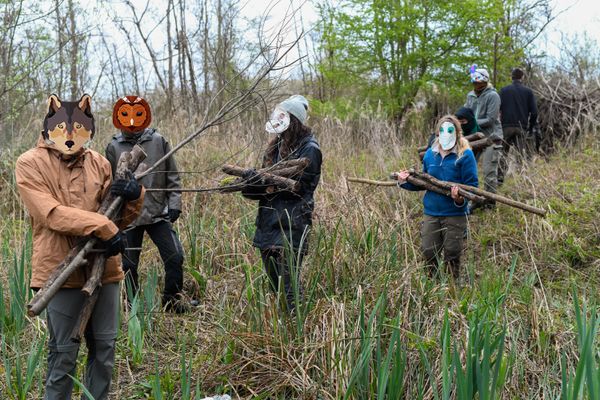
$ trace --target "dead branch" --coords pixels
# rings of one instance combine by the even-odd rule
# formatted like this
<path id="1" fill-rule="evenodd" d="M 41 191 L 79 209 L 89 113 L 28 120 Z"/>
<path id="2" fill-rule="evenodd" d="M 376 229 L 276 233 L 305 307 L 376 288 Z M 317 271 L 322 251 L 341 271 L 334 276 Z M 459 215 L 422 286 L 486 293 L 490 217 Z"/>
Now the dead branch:
<path id="1" fill-rule="evenodd" d="M 458 183 L 440 181 L 427 173 L 411 170 L 410 174 L 436 185 L 440 184 L 445 185 L 457 186 L 462 189 L 473 194 L 480 196 L 486 201 L 490 201 L 490 200 L 502 203 L 526 211 L 542 216 L 546 216 L 546 210 L 542 209 L 526 204 L 517 201 L 476 187 Z"/>

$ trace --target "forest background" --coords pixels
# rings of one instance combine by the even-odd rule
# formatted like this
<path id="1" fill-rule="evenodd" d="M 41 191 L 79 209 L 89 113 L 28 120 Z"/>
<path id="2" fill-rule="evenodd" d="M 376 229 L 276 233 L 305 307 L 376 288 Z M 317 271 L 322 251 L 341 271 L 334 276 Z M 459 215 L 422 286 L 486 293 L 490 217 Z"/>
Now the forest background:
<path id="1" fill-rule="evenodd" d="M 539 43 L 560 12 L 547 0 L 382 1 L 378 0 L 316 1 L 310 4 L 316 16 L 305 22 L 304 2 L 242 3 L 231 0 L 99 1 L 43 0 L 0 1 L 0 195 L 2 251 L 0 261 L 1 398 L 40 398 L 44 378 L 46 329 L 43 320 L 26 317 L 31 239 L 27 217 L 16 192 L 13 170 L 17 156 L 35 143 L 40 132 L 48 95 L 55 92 L 63 99 L 77 99 L 85 92 L 91 94 L 98 129 L 92 147 L 101 152 L 112 135 L 112 103 L 125 94 L 139 94 L 150 100 L 155 128 L 177 145 L 209 116 L 241 95 L 267 65 L 268 71 L 247 108 L 176 153 L 185 187 L 213 187 L 221 179 L 219 168 L 225 161 L 256 167 L 265 148 L 264 121 L 275 104 L 290 94 L 301 93 L 310 98 L 310 121 L 325 154 L 322 181 L 317 194 L 316 220 L 302 277 L 308 298 L 294 319 L 287 316 L 268 292 L 259 257 L 251 246 L 256 205 L 233 194 L 184 194 L 185 212 L 176 225 L 186 251 L 186 293 L 202 302 L 194 313 L 182 317 L 163 313 L 158 303 L 162 269 L 156 249 L 146 245 L 142 266 L 145 285 L 135 307 L 123 312 L 112 398 L 195 399 L 218 392 L 242 398 L 424 398 L 429 399 L 600 398 L 596 309 L 600 235 L 595 219 L 600 205 L 597 130 L 600 90 L 600 51 L 593 35 L 564 36 L 551 58 Z M 347 175 L 385 179 L 390 171 L 419 164 L 416 148 L 425 142 L 437 118 L 461 106 L 470 87 L 467 70 L 474 63 L 487 68 L 497 89 L 509 83 L 511 68 L 521 66 L 539 99 L 542 148 L 527 165 L 513 163 L 502 193 L 549 210 L 545 219 L 504 208 L 471 217 L 465 265 L 468 284 L 461 289 L 426 278 L 420 256 L 419 221 L 422 210 L 419 196 L 394 190 L 348 186 Z M 288 49 L 287 55 L 277 67 L 267 64 Z M 80 370 L 85 362 L 85 351 L 80 352 Z"/>

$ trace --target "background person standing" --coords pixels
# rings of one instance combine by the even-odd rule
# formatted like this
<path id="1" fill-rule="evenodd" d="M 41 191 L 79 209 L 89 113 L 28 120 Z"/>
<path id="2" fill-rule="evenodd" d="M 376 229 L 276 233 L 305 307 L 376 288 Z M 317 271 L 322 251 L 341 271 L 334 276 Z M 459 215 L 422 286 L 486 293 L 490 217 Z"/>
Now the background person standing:
<path id="1" fill-rule="evenodd" d="M 470 76 L 473 86 L 473 90 L 468 93 L 466 102 L 464 106 L 473 110 L 476 122 L 481 130 L 492 143 L 481 153 L 482 163 L 482 168 L 484 176 L 484 189 L 496 194 L 498 183 L 498 163 L 502 147 L 502 142 L 503 134 L 499 118 L 500 106 L 500 97 L 489 81 L 489 74 L 487 70 L 482 68 L 476 68 L 475 65 L 471 67 Z M 494 207 L 494 203 L 489 203 L 484 205 L 485 209 Z M 474 208 L 477 207 L 479 203 Z"/>
<path id="2" fill-rule="evenodd" d="M 519 67 L 512 70 L 512 84 L 508 85 L 501 89 L 500 93 L 501 103 L 501 119 L 504 139 L 503 140 L 503 151 L 499 166 L 498 180 L 500 184 L 503 183 L 505 173 L 507 172 L 508 164 L 507 156 L 512 146 L 516 149 L 520 157 L 532 152 L 535 147 L 535 141 L 534 128 L 537 123 L 538 112 L 535 98 L 532 90 L 524 85 L 522 81 L 525 73 Z"/>
<path id="3" fill-rule="evenodd" d="M 183 284 L 183 269 L 184 253 L 183 248 L 172 225 L 179 217 L 181 210 L 181 192 L 171 191 L 167 192 L 151 192 L 146 195 L 141 214 L 126 231 L 128 248 L 138 248 L 142 246 L 145 231 L 157 247 L 165 267 L 165 280 L 162 303 L 166 310 L 181 313 L 188 311 L 189 307 L 182 294 Z M 106 157 L 110 162 L 114 173 L 119 158 L 122 152 L 129 151 L 138 143 L 148 155 L 144 162 L 151 166 L 171 150 L 169 142 L 154 129 L 148 127 L 151 121 L 151 111 L 147 101 L 138 96 L 125 96 L 117 101 L 113 110 L 113 125 L 122 132 L 114 136 L 106 149 Z M 172 155 L 157 168 L 159 172 L 150 174 L 140 180 L 145 188 L 157 188 L 180 189 L 181 185 L 175 160 Z M 126 274 L 127 283 L 134 294 L 138 291 L 138 267 L 141 250 L 126 250 L 123 259 L 123 268 Z"/>

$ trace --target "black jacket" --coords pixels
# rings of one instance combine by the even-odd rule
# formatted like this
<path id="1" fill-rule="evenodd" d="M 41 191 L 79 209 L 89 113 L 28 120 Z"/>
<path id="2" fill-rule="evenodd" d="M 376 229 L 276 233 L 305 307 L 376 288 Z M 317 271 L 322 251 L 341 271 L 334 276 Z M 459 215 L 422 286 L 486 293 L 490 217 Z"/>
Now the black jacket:
<path id="1" fill-rule="evenodd" d="M 322 154 L 318 143 L 312 135 L 303 140 L 298 147 L 286 159 L 308 158 L 311 162 L 298 179 L 301 184 L 298 192 L 282 190 L 267 194 L 265 185 L 254 185 L 241 192 L 245 197 L 255 200 L 259 200 L 258 214 L 256 220 L 256 229 L 253 244 L 256 248 L 264 249 L 275 247 L 290 247 L 296 250 L 307 251 L 307 234 L 312 222 L 312 215 L 314 208 L 314 201 L 313 194 L 319 182 L 321 172 Z M 273 161 L 273 163 L 280 161 L 277 155 Z"/>
<path id="2" fill-rule="evenodd" d="M 513 84 L 503 87 L 500 92 L 501 104 L 501 119 L 502 127 L 520 127 L 524 130 L 530 131 L 537 123 L 538 112 L 534 95 L 531 89 L 525 86 L 518 80 L 513 80 Z"/>
<path id="3" fill-rule="evenodd" d="M 154 129 L 146 128 L 138 139 L 121 133 L 116 134 L 107 146 L 105 153 L 107 158 L 111 164 L 112 170 L 114 175 L 119 157 L 123 152 L 131 150 L 135 144 L 140 144 L 147 156 L 144 161 L 147 165 L 152 165 L 170 151 L 171 147 L 167 140 Z M 132 225 L 136 226 L 152 224 L 164 220 L 169 220 L 167 214 L 169 209 L 182 210 L 181 192 L 147 192 L 144 198 L 144 203 L 142 211 L 139 217 Z M 181 188 L 181 183 L 174 157 L 172 155 L 157 168 L 160 172 L 149 174 L 139 182 L 146 188 L 162 188 L 177 189 Z"/>

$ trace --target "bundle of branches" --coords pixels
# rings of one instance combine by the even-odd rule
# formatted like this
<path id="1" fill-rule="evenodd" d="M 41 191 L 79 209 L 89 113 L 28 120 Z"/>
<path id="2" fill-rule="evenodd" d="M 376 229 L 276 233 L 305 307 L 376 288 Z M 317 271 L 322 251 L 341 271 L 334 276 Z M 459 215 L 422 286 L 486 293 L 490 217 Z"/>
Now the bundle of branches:
<path id="1" fill-rule="evenodd" d="M 541 216 L 545 216 L 546 210 L 542 209 L 493 193 L 474 187 L 454 182 L 442 181 L 426 173 L 417 171 L 412 168 L 406 181 L 423 189 L 435 192 L 449 197 L 452 186 L 459 186 L 458 194 L 466 199 L 476 203 L 499 202 Z M 380 186 L 393 186 L 398 183 L 386 181 L 388 182 L 377 181 L 360 178 L 346 178 L 351 182 L 363 183 Z M 396 179 L 395 175 L 390 178 Z"/>
<path id="2" fill-rule="evenodd" d="M 306 158 L 301 158 L 292 160 L 282 161 L 270 167 L 257 170 L 255 175 L 250 179 L 243 178 L 252 173 L 253 169 L 227 164 L 222 167 L 222 171 L 229 175 L 238 177 L 232 181 L 224 181 L 228 183 L 220 188 L 220 192 L 231 192 L 241 190 L 248 185 L 266 185 L 270 190 L 281 189 L 295 191 L 299 190 L 299 182 L 293 178 L 301 175 L 304 170 L 309 164 L 310 160 Z"/>
<path id="3" fill-rule="evenodd" d="M 478 153 L 490 145 L 490 141 L 486 138 L 484 134 L 479 132 L 473 134 L 465 136 L 465 137 L 469 142 L 474 153 Z M 422 146 L 417 149 L 418 150 L 420 159 L 424 159 L 423 158 L 429 146 L 425 145 L 427 146 Z"/>
<path id="4" fill-rule="evenodd" d="M 539 143 L 540 150 L 546 153 L 550 152 L 555 148 L 556 142 L 570 145 L 574 144 L 580 135 L 585 131 L 595 129 L 600 120 L 600 81 L 582 81 L 570 78 L 566 73 L 555 73 L 550 75 L 538 74 L 530 80 L 530 85 L 537 98 L 538 114 L 538 119 L 541 139 Z"/>
<path id="5" fill-rule="evenodd" d="M 53 272 L 43 286 L 35 295 L 27 306 L 28 310 L 28 315 L 33 316 L 39 315 L 46 307 L 52 298 L 75 270 L 87 266 L 91 266 L 88 271 L 88 280 L 81 291 L 86 295 L 86 300 L 79 316 L 79 320 L 71 336 L 73 340 L 79 341 L 86 326 L 97 299 L 106 260 L 105 256 L 94 249 L 98 244 L 98 239 L 94 237 L 84 239 L 81 243 L 71 250 L 65 259 Z M 119 159 L 115 175 L 116 179 L 127 178 L 128 172 L 136 170 L 146 155 L 140 146 L 135 145 L 131 152 L 124 152 Z M 114 221 L 119 217 L 123 202 L 123 197 L 112 195 L 109 191 L 103 200 L 98 212 Z"/>

